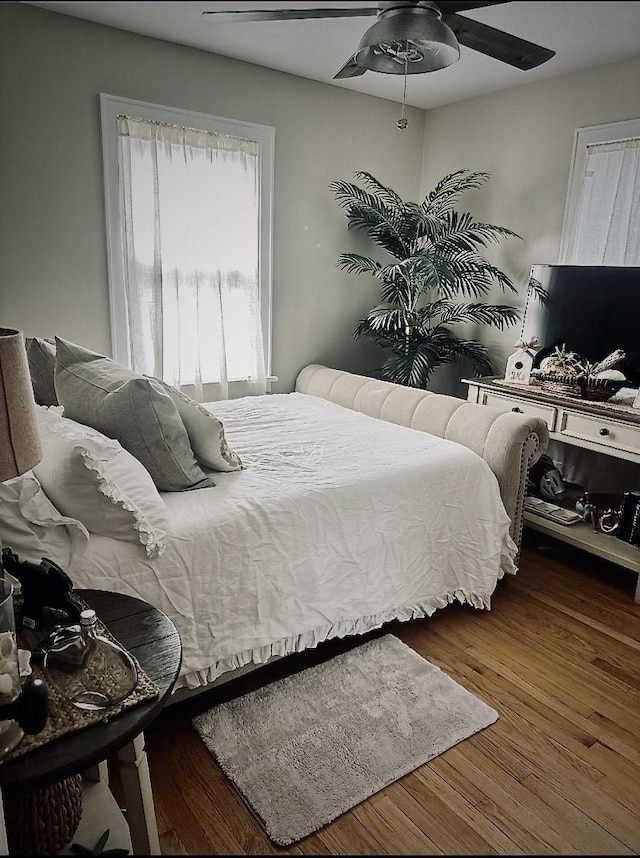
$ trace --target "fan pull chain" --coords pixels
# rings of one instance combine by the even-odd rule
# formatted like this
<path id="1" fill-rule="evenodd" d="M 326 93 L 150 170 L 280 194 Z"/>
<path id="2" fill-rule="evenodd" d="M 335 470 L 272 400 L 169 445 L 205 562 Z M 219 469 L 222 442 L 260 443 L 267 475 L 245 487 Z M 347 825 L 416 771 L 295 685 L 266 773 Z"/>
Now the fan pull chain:
<path id="1" fill-rule="evenodd" d="M 408 67 L 408 50 L 405 54 L 405 60 L 404 79 L 403 86 L 402 109 L 402 114 L 400 119 L 396 123 L 397 130 L 405 130 L 408 125 L 408 121 L 405 117 L 406 91 Z"/>

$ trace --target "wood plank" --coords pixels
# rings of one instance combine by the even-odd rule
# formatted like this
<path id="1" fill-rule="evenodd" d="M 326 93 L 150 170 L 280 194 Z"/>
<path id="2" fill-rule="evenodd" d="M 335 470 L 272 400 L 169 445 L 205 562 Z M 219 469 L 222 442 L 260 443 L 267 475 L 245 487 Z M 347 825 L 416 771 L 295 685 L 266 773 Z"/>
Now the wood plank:
<path id="1" fill-rule="evenodd" d="M 160 836 L 161 855 L 187 855 L 189 854 L 180 837 L 174 829 L 170 829 L 170 830 L 163 832 Z"/>
<path id="2" fill-rule="evenodd" d="M 566 820 L 550 811 L 549 807 L 531 792 L 510 773 L 505 771 L 489 757 L 481 751 L 476 749 L 472 741 L 466 741 L 463 748 L 459 746 L 445 753 L 451 766 L 470 781 L 483 793 L 485 802 L 490 802 L 494 813 L 515 822 L 529 840 L 531 850 L 559 854 L 574 851 L 566 832 Z"/>
<path id="3" fill-rule="evenodd" d="M 315 835 L 318 842 L 329 854 L 342 855 L 349 854 L 366 855 L 387 854 L 384 847 L 353 813 L 346 813 L 339 817 L 331 823 L 323 828 Z"/>
<path id="4" fill-rule="evenodd" d="M 500 660 L 488 654 L 472 650 L 471 654 L 481 658 L 487 665 L 529 694 L 535 699 L 545 704 L 554 711 L 572 721 L 581 728 L 617 751 L 630 757 L 640 766 L 640 752 L 636 751 L 637 740 L 634 735 L 627 730 L 618 727 L 612 722 L 606 722 L 602 719 L 591 719 L 592 712 L 586 718 L 582 711 L 584 707 L 572 707 L 572 700 L 564 701 L 542 689 L 535 683 L 526 678 L 522 678 L 521 666 L 516 664 L 514 670 L 508 662 L 509 658 L 502 656 Z"/>
<path id="5" fill-rule="evenodd" d="M 382 845 L 386 853 L 398 855 L 413 855 L 444 854 L 442 850 L 402 812 L 385 790 L 373 796 L 353 809 L 352 813 L 372 834 Z"/>
<path id="6" fill-rule="evenodd" d="M 538 643 L 538 652 L 533 650 L 533 646 L 542 634 L 540 629 L 535 634 L 520 624 L 516 640 L 513 634 L 513 626 L 502 617 L 496 617 L 492 631 L 493 650 L 501 657 L 507 658 L 510 664 L 526 669 L 529 676 L 541 689 L 574 707 L 579 707 L 585 718 L 591 714 L 589 710 L 600 711 L 631 731 L 637 723 L 636 715 L 640 700 L 640 695 L 625 683 L 610 675 L 599 675 L 587 666 L 582 666 L 574 660 L 567 660 L 567 654 L 563 657 L 548 647 L 545 639 Z M 468 651 L 473 653 L 475 644 L 481 644 L 483 639 L 476 637 L 475 643 Z"/>
<path id="7" fill-rule="evenodd" d="M 604 772 L 604 776 L 599 785 L 600 789 L 628 810 L 637 815 L 638 803 L 638 781 L 639 775 L 638 768 L 625 758 L 600 743 L 596 742 L 587 752 L 588 757 L 593 765 L 597 766 L 599 770 Z"/>
<path id="8" fill-rule="evenodd" d="M 499 803 L 486 791 L 484 783 L 478 784 L 464 765 L 453 765 L 447 752 L 414 772 L 415 777 L 425 781 L 428 786 L 438 791 L 441 796 L 453 809 L 466 810 L 466 818 L 473 822 L 474 827 L 479 834 L 490 842 L 502 854 L 550 854 L 555 851 L 545 840 L 538 837 L 530 831 L 528 821 L 523 825 L 521 820 L 515 818 L 511 808 L 511 801 L 507 799 L 506 804 Z"/>
<path id="9" fill-rule="evenodd" d="M 413 773 L 404 777 L 400 783 L 402 790 L 393 791 L 393 798 L 404 814 L 423 830 L 437 833 L 437 841 L 440 848 L 448 855 L 453 855 L 471 852 L 478 855 L 497 854 L 497 850 L 489 842 L 479 835 L 471 824 L 448 806 L 434 790 L 430 790 L 420 778 L 414 777 Z"/>
<path id="10" fill-rule="evenodd" d="M 555 784 L 551 784 L 535 775 L 531 775 L 522 783 L 526 788 L 547 804 L 564 823 L 566 835 L 572 846 L 579 854 L 598 854 L 602 855 L 625 854 L 638 854 L 635 845 L 640 841 L 640 835 L 637 824 L 632 834 L 621 832 L 617 837 L 587 816 L 589 808 L 582 811 L 557 791 Z M 576 803 L 580 803 L 583 794 L 575 796 Z M 614 823 L 611 827 L 618 831 Z M 620 838 L 626 841 L 625 845 Z"/>
<path id="11" fill-rule="evenodd" d="M 583 815 L 598 816 L 599 824 L 593 829 L 594 835 L 607 833 L 607 838 L 612 842 L 602 845 L 599 851 L 604 853 L 613 846 L 620 847 L 633 841 L 638 828 L 634 821 L 629 822 L 629 813 L 623 808 L 618 808 L 618 803 L 603 795 L 601 787 L 602 778 L 596 783 L 571 765 L 562 757 L 545 757 L 535 767 L 535 771 L 520 782 L 524 785 L 532 784 L 536 779 L 555 791 L 558 797 L 563 799 L 565 803 L 561 816 L 564 834 L 579 851 L 583 851 L 583 846 L 570 839 L 571 826 L 574 816 L 578 823 L 578 832 L 587 828 Z M 487 735 L 479 737 L 478 751 L 496 759 L 496 755 L 500 755 L 503 765 L 508 763 L 510 754 L 519 756 L 526 744 L 526 736 L 516 736 L 512 738 L 493 737 Z M 534 756 L 536 746 L 532 746 L 529 755 Z M 581 816 L 576 816 L 574 810 L 578 811 Z"/>
<path id="12" fill-rule="evenodd" d="M 525 748 L 530 747 L 534 748 L 527 756 L 527 762 L 521 764 L 521 768 L 527 765 L 536 768 L 540 759 L 552 759 L 556 756 L 583 774 L 587 775 L 591 781 L 598 782 L 604 774 L 593 766 L 587 750 L 596 740 L 592 732 L 587 732 L 561 716 L 551 708 L 532 699 L 530 694 L 520 689 L 498 674 L 483 667 L 480 671 L 465 671 L 461 684 L 499 710 L 501 718 L 495 728 L 496 732 L 519 736 Z M 479 741 L 483 741 L 493 734 L 483 732 Z M 476 660 L 469 657 L 468 661 L 472 663 Z"/>
<path id="13" fill-rule="evenodd" d="M 569 650 L 573 657 L 583 663 L 593 664 L 596 659 L 604 659 L 607 663 L 619 668 L 626 674 L 640 681 L 640 664 L 629 663 L 629 645 L 620 641 L 605 630 L 594 629 L 566 611 L 543 604 L 536 598 L 527 594 L 521 589 L 517 591 L 506 590 L 504 597 L 507 603 L 507 612 L 512 621 L 534 630 L 544 627 L 544 644 L 558 654 L 566 655 Z"/>

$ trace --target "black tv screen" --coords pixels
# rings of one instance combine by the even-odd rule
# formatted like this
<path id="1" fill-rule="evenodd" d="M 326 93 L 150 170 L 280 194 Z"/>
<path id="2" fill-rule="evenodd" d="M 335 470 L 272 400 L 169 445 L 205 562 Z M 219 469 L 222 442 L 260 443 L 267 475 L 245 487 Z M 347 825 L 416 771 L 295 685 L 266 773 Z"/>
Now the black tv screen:
<path id="1" fill-rule="evenodd" d="M 563 344 L 582 358 L 594 362 L 598 362 L 618 348 L 626 352 L 626 358 L 614 368 L 624 373 L 632 388 L 640 386 L 640 266 L 593 266 L 536 264 L 531 267 L 531 276 L 545 288 L 548 294 L 548 302 L 545 306 L 531 292 L 528 298 L 523 327 L 524 339 L 537 335 L 543 347 L 537 359 L 554 347 Z"/>

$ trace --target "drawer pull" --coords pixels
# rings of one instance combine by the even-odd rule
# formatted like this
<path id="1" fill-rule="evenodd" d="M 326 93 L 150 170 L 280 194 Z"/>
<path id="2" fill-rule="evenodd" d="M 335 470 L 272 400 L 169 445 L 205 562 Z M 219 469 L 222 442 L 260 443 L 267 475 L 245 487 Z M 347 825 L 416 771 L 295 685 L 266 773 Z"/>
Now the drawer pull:
<path id="1" fill-rule="evenodd" d="M 517 406 L 514 406 L 511 410 L 516 413 L 523 413 L 521 408 Z"/>
<path id="2" fill-rule="evenodd" d="M 610 433 L 609 429 L 605 427 L 604 427 L 599 430 L 599 434 L 602 436 L 608 436 Z"/>

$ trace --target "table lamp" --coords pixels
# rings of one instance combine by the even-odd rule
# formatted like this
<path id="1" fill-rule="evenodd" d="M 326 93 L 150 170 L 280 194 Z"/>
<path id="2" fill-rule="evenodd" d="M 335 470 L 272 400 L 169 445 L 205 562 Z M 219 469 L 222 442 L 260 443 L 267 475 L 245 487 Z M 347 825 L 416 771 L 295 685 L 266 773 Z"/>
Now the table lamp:
<path id="1" fill-rule="evenodd" d="M 0 328 L 0 482 L 20 476 L 36 465 L 42 457 L 33 395 L 23 334 L 15 329 Z M 46 686 L 40 679 L 20 687 L 12 585 L 5 577 L 0 563 L 0 760 L 12 750 L 22 738 L 24 732 L 39 732 L 46 721 Z"/>
<path id="2" fill-rule="evenodd" d="M 23 474 L 35 466 L 42 458 L 35 406 L 23 334 L 15 329 L 0 328 L 0 481 L 4 482 Z"/>

